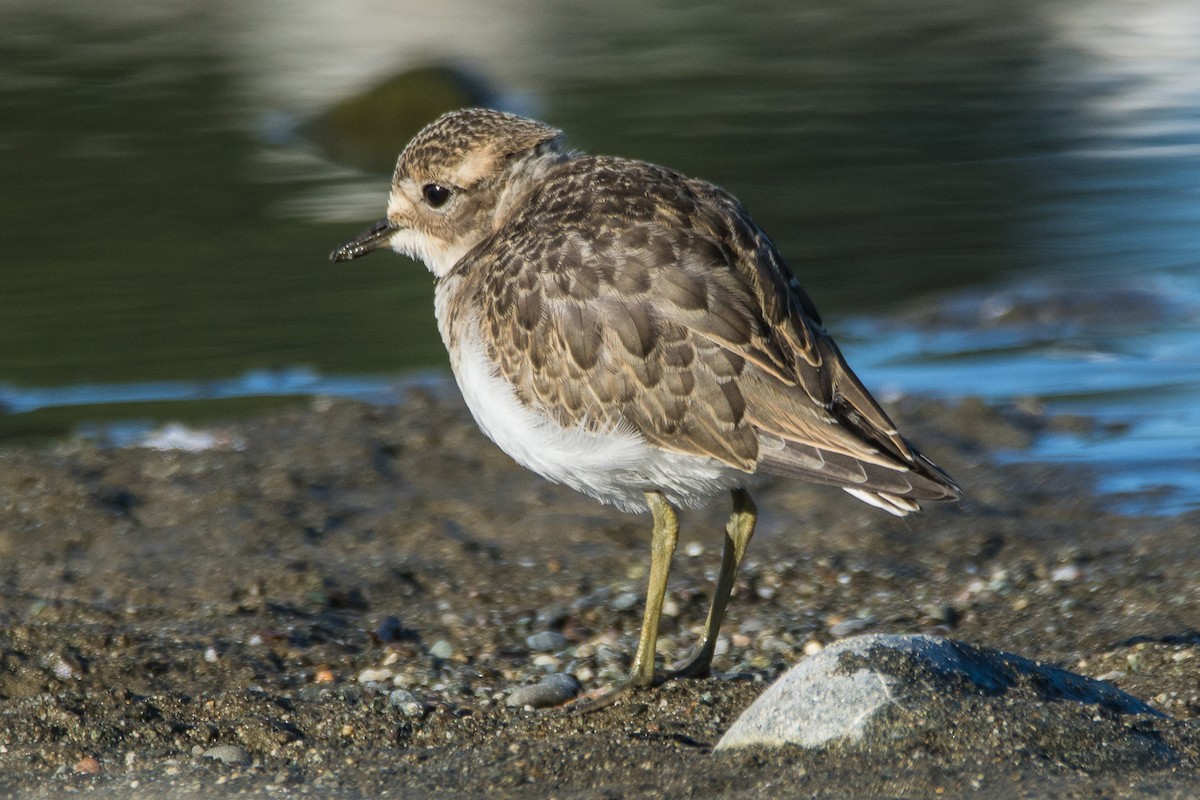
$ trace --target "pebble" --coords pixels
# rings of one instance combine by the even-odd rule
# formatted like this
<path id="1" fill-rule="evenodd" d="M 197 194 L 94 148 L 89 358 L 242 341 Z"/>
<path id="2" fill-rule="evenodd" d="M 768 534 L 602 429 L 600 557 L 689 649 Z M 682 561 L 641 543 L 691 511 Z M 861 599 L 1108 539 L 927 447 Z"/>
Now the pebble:
<path id="1" fill-rule="evenodd" d="M 393 671 L 384 668 L 372 669 L 368 668 L 361 671 L 357 677 L 358 683 L 368 683 L 372 682 L 379 683 L 384 683 L 388 681 L 393 677 Z"/>
<path id="2" fill-rule="evenodd" d="M 611 603 L 612 608 L 619 611 L 626 611 L 632 609 L 637 606 L 640 600 L 639 596 L 635 593 L 631 592 L 625 592 L 616 596 Z"/>
<path id="3" fill-rule="evenodd" d="M 582 688 L 575 677 L 567 673 L 556 673 L 546 677 L 536 684 L 515 689 L 509 693 L 506 703 L 510 707 L 522 708 L 527 706 L 535 708 L 541 708 L 559 705 L 576 696 Z"/>
<path id="4" fill-rule="evenodd" d="M 567 640 L 565 636 L 559 632 L 547 630 L 530 636 L 526 638 L 526 644 L 532 651 L 545 653 L 561 651 L 567 646 Z"/>
<path id="5" fill-rule="evenodd" d="M 427 710 L 426 705 L 412 693 L 403 689 L 395 689 L 389 695 L 389 703 L 392 707 L 397 708 L 407 717 L 419 719 L 425 717 Z"/>
<path id="6" fill-rule="evenodd" d="M 446 660 L 450 659 L 453 654 L 453 646 L 447 640 L 439 639 L 430 647 L 429 652 L 431 655 L 439 659 Z"/>
<path id="7" fill-rule="evenodd" d="M 1053 582 L 1075 582 L 1081 579 L 1083 573 L 1081 568 L 1076 564 L 1068 564 L 1060 566 L 1053 570 L 1050 577 Z"/>
<path id="8" fill-rule="evenodd" d="M 541 653 L 534 657 L 532 663 L 536 666 L 547 672 L 557 672 L 562 665 L 562 660 L 549 654 Z"/>
<path id="9" fill-rule="evenodd" d="M 100 761 L 93 756 L 87 756 L 75 763 L 73 768 L 75 772 L 86 774 L 96 774 L 100 772 L 102 768 Z"/>
<path id="10" fill-rule="evenodd" d="M 243 747 L 236 745 L 218 745 L 205 750 L 202 755 L 203 758 L 216 760 L 228 765 L 249 765 L 252 760 L 250 754 Z"/>

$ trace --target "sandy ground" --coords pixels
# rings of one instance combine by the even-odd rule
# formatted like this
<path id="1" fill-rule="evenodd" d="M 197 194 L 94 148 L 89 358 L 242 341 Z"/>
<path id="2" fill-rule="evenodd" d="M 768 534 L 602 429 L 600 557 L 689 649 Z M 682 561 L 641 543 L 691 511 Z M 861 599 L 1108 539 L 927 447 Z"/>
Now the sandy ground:
<path id="1" fill-rule="evenodd" d="M 200 453 L 106 448 L 84 441 L 0 450 L 0 797 L 112 796 L 463 797 L 1191 797 L 1199 794 L 1200 642 L 1200 517 L 1132 518 L 1108 512 L 1085 470 L 1034 464 L 996 466 L 995 452 L 1023 448 L 1043 430 L 1087 424 L 966 402 L 955 407 L 909 399 L 894 410 L 902 429 L 962 483 L 968 500 L 899 521 L 836 490 L 768 480 L 754 493 L 763 515 L 727 619 L 717 666 L 731 676 L 669 684 L 588 715 L 507 707 L 508 693 L 553 671 L 570 671 L 591 691 L 609 686 L 627 669 L 639 625 L 647 562 L 649 519 L 623 515 L 520 470 L 478 433 L 453 392 L 414 393 L 398 407 L 381 408 L 329 401 L 216 427 L 217 445 Z M 1150 732 L 1176 750 L 1174 759 L 1107 758 L 1102 739 L 1066 759 L 1027 737 L 1018 749 L 1001 740 L 896 748 L 711 752 L 723 729 L 783 670 L 837 637 L 867 631 L 930 632 L 1019 653 L 1109 681 L 1175 718 Z M 683 657 L 694 641 L 717 567 L 724 503 L 684 516 L 659 649 L 665 663 Z"/>

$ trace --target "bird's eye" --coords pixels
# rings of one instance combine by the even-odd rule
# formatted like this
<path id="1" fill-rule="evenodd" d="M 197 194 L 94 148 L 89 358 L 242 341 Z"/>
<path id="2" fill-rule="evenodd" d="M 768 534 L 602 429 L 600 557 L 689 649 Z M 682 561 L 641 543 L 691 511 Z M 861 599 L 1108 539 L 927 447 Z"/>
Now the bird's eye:
<path id="1" fill-rule="evenodd" d="M 443 206 L 449 199 L 451 195 L 451 189 L 435 183 L 430 183 L 422 186 L 422 193 L 426 203 L 433 208 L 437 208 Z"/>

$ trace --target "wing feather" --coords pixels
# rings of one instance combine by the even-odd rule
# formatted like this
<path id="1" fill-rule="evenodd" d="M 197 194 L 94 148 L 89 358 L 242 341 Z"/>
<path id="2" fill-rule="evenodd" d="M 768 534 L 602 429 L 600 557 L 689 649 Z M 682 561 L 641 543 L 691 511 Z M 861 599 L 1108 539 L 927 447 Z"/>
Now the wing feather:
<path id="1" fill-rule="evenodd" d="M 613 159 L 576 158 L 548 177 L 501 231 L 462 260 L 455 269 L 472 287 L 491 337 L 492 356 L 523 402 L 544 412 L 565 427 L 635 430 L 655 445 L 677 452 L 708 456 L 748 472 L 764 470 L 843 487 L 901 514 L 917 499 L 956 498 L 958 486 L 897 433 L 894 424 L 846 364 L 811 303 L 771 243 L 734 198 L 718 188 L 651 165 Z M 535 236 L 552 214 L 554 236 Z M 587 188 L 585 202 L 578 199 L 581 181 Z"/>

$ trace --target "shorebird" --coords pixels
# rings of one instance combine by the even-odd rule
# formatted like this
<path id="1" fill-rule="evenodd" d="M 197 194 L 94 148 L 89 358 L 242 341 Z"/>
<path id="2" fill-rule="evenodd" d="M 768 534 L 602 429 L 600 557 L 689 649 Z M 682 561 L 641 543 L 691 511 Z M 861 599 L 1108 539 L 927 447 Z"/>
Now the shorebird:
<path id="1" fill-rule="evenodd" d="M 419 132 L 398 156 L 385 217 L 332 252 L 332 261 L 346 261 L 386 247 L 423 262 L 436 278 L 435 313 L 455 377 L 475 421 L 486 435 L 522 466 L 628 512 L 650 512 L 653 520 L 649 582 L 643 621 L 629 679 L 613 695 L 671 678 L 708 676 L 722 619 L 758 514 L 746 486 L 755 473 L 782 475 L 842 488 L 858 499 L 901 517 L 919 509 L 918 501 L 956 500 L 960 491 L 952 479 L 907 441 L 849 368 L 815 308 L 772 242 L 731 194 L 714 185 L 656 165 L 620 158 L 583 155 L 563 148 L 561 130 L 537 121 L 482 108 L 446 113 Z M 682 506 L 695 507 L 726 491 L 733 496 L 719 575 L 700 643 L 685 663 L 656 680 L 655 645 Z"/>

